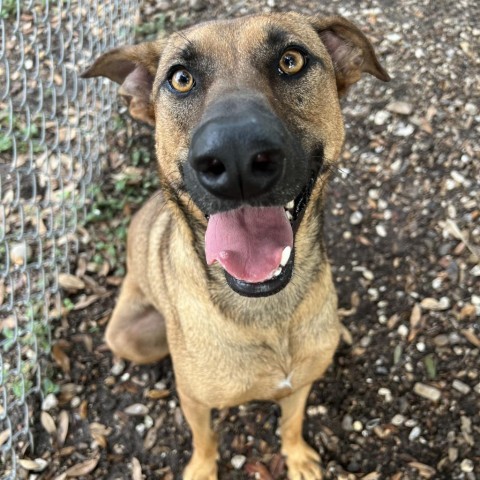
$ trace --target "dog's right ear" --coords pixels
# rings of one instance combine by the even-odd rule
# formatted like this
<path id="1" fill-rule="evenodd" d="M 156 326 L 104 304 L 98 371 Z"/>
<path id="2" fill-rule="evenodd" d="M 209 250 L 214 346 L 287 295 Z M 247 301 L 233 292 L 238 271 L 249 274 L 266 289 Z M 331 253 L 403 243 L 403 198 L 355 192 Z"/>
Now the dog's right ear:
<path id="1" fill-rule="evenodd" d="M 151 125 L 155 125 L 155 116 L 151 96 L 152 88 L 160 57 L 164 44 L 161 40 L 130 46 L 125 46 L 113 49 L 100 56 L 86 71 L 81 74 L 81 78 L 87 78 L 103 76 L 112 80 L 120 85 L 119 93 L 129 99 L 129 111 L 133 118 Z"/>

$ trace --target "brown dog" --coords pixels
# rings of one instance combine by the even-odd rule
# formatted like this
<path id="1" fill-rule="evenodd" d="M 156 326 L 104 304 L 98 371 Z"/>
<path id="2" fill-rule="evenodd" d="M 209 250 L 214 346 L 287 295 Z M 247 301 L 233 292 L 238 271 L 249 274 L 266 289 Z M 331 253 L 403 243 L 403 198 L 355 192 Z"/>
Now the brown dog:
<path id="1" fill-rule="evenodd" d="M 252 400 L 275 400 L 281 407 L 281 440 L 290 479 L 322 479 L 318 455 L 301 436 L 304 407 L 313 381 L 321 377 L 331 361 L 342 329 L 337 316 L 337 300 L 322 238 L 322 214 L 326 181 L 343 145 L 344 129 L 338 99 L 365 71 L 384 81 L 390 80 L 365 36 L 351 22 L 339 17 L 317 18 L 290 13 L 251 16 L 233 20 L 208 22 L 154 42 L 114 49 L 100 57 L 83 76 L 105 76 L 121 84 L 121 93 L 129 97 L 132 116 L 154 124 L 161 193 L 150 200 L 134 218 L 129 232 L 128 270 L 117 305 L 106 332 L 107 343 L 116 354 L 139 363 L 155 362 L 170 353 L 173 359 L 177 387 L 183 411 L 193 433 L 194 452 L 182 478 L 189 480 L 217 479 L 217 439 L 210 425 L 210 409 L 232 406 Z"/>

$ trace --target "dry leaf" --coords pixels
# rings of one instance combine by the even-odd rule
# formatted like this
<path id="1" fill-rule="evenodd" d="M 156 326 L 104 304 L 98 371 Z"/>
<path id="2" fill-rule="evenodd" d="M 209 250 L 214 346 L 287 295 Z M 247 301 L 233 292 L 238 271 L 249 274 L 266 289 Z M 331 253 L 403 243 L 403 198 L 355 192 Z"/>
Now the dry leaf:
<path id="1" fill-rule="evenodd" d="M 75 305 L 73 309 L 75 311 L 77 311 L 85 308 L 89 306 L 101 298 L 103 298 L 99 295 L 89 295 L 91 296 L 84 297 L 79 300 Z"/>
<path id="2" fill-rule="evenodd" d="M 0 448 L 4 443 L 8 442 L 7 441 L 10 437 L 11 433 L 10 429 L 3 430 L 5 431 L 0 432 Z"/>
<path id="3" fill-rule="evenodd" d="M 144 440 L 144 449 L 147 451 L 151 449 L 155 445 L 157 438 L 157 429 L 155 428 L 151 428 L 153 429 L 148 430 Z"/>
<path id="4" fill-rule="evenodd" d="M 59 273 L 58 278 L 59 285 L 64 289 L 70 292 L 74 293 L 84 289 L 85 287 L 85 282 L 77 276 L 71 274 L 63 273 Z"/>
<path id="5" fill-rule="evenodd" d="M 59 415 L 58 425 L 57 438 L 57 443 L 59 447 L 63 446 L 67 437 L 69 425 L 69 415 L 67 411 L 63 410 L 62 410 Z"/>
<path id="6" fill-rule="evenodd" d="M 475 334 L 473 330 L 474 329 L 464 329 L 460 331 L 470 343 L 475 346 L 475 347 L 480 348 L 480 340 Z"/>
<path id="7" fill-rule="evenodd" d="M 138 459 L 134 457 L 132 459 L 132 480 L 143 480 L 142 473 L 141 465 Z"/>
<path id="8" fill-rule="evenodd" d="M 68 356 L 64 351 L 58 342 L 53 345 L 52 350 L 52 354 L 53 358 L 57 364 L 62 370 L 66 374 L 70 374 L 70 360 Z"/>
<path id="9" fill-rule="evenodd" d="M 48 462 L 42 458 L 38 458 L 34 460 L 26 459 L 20 459 L 18 463 L 22 466 L 21 467 L 28 471 L 39 472 L 43 471 L 48 466 Z"/>
<path id="10" fill-rule="evenodd" d="M 88 404 L 87 400 L 83 400 L 80 405 L 79 408 L 79 415 L 82 420 L 83 420 L 87 419 L 88 413 Z"/>
<path id="11" fill-rule="evenodd" d="M 148 399 L 154 400 L 161 399 L 168 397 L 170 395 L 170 391 L 169 390 L 165 390 L 151 389 L 153 390 L 149 390 L 145 393 L 145 397 Z"/>
<path id="12" fill-rule="evenodd" d="M 362 477 L 361 476 L 361 480 L 379 480 L 380 478 L 380 474 L 377 472 L 372 472 L 368 474 Z"/>
<path id="13" fill-rule="evenodd" d="M 409 342 L 413 341 L 416 336 L 417 335 L 421 325 L 421 321 L 422 317 L 421 313 L 421 309 L 420 304 L 416 303 L 413 308 L 410 317 L 410 331 L 408 336 L 408 340 Z"/>
<path id="14" fill-rule="evenodd" d="M 137 404 L 133 404 L 124 409 L 124 411 L 127 415 L 136 416 L 144 416 L 148 414 L 149 413 L 149 409 L 145 405 L 138 403 Z"/>
<path id="15" fill-rule="evenodd" d="M 411 461 L 413 462 L 409 462 L 409 466 L 418 470 L 420 474 L 420 476 L 427 479 L 431 478 L 435 475 L 436 471 L 435 469 L 427 465 L 420 463 L 421 462 Z"/>
<path id="16" fill-rule="evenodd" d="M 42 425 L 45 429 L 51 436 L 56 435 L 57 431 L 55 423 L 52 417 L 48 412 L 44 411 L 42 411 L 40 417 Z"/>
<path id="17" fill-rule="evenodd" d="M 89 425 L 91 434 L 96 434 L 105 436 L 109 436 L 111 434 L 112 430 L 111 428 L 104 425 L 96 422 L 93 422 Z"/>
<path id="18" fill-rule="evenodd" d="M 90 473 L 95 469 L 98 464 L 101 455 L 98 455 L 93 458 L 73 466 L 64 472 L 65 478 L 72 477 L 78 477 L 86 475 Z"/>
<path id="19" fill-rule="evenodd" d="M 274 479 L 266 467 L 261 463 L 257 461 L 257 462 L 253 463 L 249 463 L 245 466 L 245 470 L 248 474 L 255 475 L 255 478 L 261 480 L 274 480 Z"/>
<path id="20" fill-rule="evenodd" d="M 476 315 L 476 309 L 475 305 L 471 304 L 468 304 L 464 305 L 460 312 L 460 319 L 463 320 L 473 317 Z"/>

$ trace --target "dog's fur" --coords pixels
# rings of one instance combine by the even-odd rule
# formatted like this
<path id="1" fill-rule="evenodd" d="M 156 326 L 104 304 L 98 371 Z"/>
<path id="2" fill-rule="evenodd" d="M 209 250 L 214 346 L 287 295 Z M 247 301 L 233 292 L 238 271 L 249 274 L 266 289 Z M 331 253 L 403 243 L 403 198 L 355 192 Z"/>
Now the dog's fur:
<path id="1" fill-rule="evenodd" d="M 318 455 L 303 439 L 301 433 L 305 404 L 313 381 L 320 378 L 331 362 L 338 343 L 342 328 L 337 316 L 337 299 L 322 238 L 322 215 L 326 181 L 339 156 L 344 139 L 344 128 L 338 99 L 365 71 L 386 82 L 390 79 L 377 60 L 371 45 L 359 29 L 341 17 L 310 17 L 292 13 L 243 17 L 239 19 L 204 23 L 157 41 L 115 49 L 103 55 L 84 73 L 84 77 L 105 76 L 120 84 L 120 92 L 129 98 L 131 115 L 154 126 L 161 190 L 136 215 L 130 227 L 128 245 L 128 268 L 119 299 L 106 333 L 107 343 L 115 354 L 138 363 L 151 363 L 171 353 L 182 409 L 193 433 L 194 452 L 182 476 L 187 480 L 212 480 L 217 478 L 217 439 L 210 425 L 210 409 L 233 406 L 252 400 L 274 400 L 281 406 L 281 440 L 290 479 L 322 479 Z M 185 180 L 192 137 L 214 105 L 226 99 L 234 103 L 251 97 L 259 100 L 296 140 L 302 153 L 295 168 L 309 173 L 317 163 L 316 180 L 303 215 L 295 229 L 295 266 L 292 277 L 283 290 L 266 297 L 250 298 L 237 294 L 226 281 L 220 264 L 207 265 L 204 251 L 207 222 L 206 215 L 247 204 L 258 206 L 274 204 L 276 200 L 244 199 L 224 207 L 221 199 L 209 202 L 209 195 L 200 196 L 193 190 L 200 188 Z M 294 78 L 283 78 L 278 72 L 278 56 L 293 45 L 301 45 L 312 59 L 302 74 Z M 180 63 L 200 79 L 191 95 L 177 95 L 168 84 L 169 69 Z M 309 181 L 303 173 L 302 182 Z"/>

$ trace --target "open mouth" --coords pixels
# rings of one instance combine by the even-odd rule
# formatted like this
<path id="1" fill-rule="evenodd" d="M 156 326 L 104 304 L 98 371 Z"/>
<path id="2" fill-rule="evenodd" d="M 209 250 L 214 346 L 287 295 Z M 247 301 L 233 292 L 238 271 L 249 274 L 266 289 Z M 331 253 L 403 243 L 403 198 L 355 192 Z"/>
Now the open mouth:
<path id="1" fill-rule="evenodd" d="M 299 195 L 284 206 L 255 207 L 247 206 L 225 212 L 213 214 L 209 217 L 205 240 L 206 261 L 210 265 L 216 262 L 220 263 L 224 269 L 228 285 L 238 294 L 251 297 L 269 296 L 279 292 L 288 284 L 293 274 L 294 266 L 294 237 L 302 218 L 310 197 L 317 176 L 316 172 L 312 172 L 310 179 Z"/>

